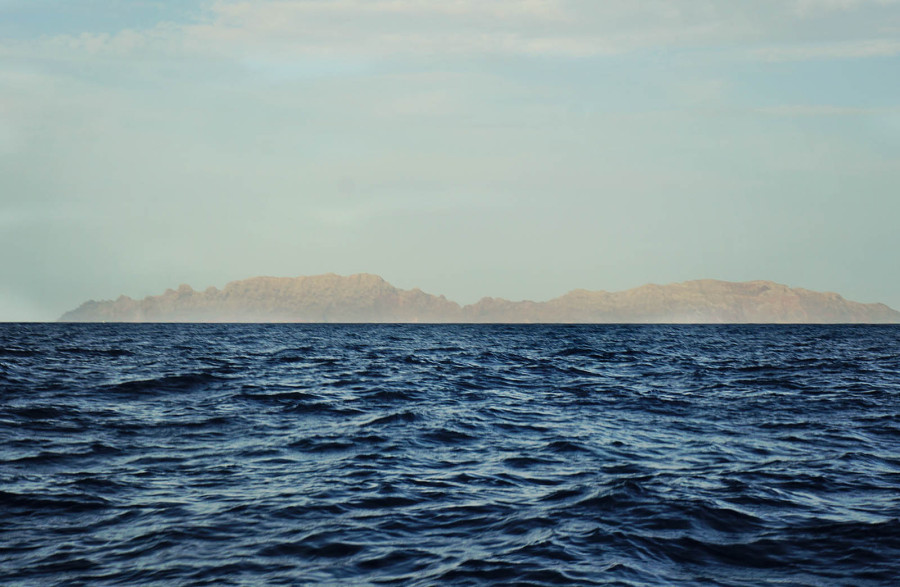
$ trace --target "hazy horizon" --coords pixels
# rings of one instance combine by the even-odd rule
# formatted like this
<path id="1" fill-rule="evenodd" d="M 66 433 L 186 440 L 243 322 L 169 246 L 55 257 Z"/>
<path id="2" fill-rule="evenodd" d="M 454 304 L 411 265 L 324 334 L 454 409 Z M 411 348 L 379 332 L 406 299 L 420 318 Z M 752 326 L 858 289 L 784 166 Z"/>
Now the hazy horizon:
<path id="1" fill-rule="evenodd" d="M 233 280 L 223 284 L 211 284 L 204 287 L 197 287 L 192 284 L 172 284 L 165 288 L 139 298 L 134 298 L 125 294 L 121 294 L 112 298 L 84 300 L 82 302 L 104 302 L 113 301 L 123 295 L 138 301 L 148 298 L 158 297 L 177 290 L 186 285 L 196 292 L 202 293 L 212 289 L 219 291 L 226 289 L 230 285 L 260 279 L 277 279 L 316 278 L 330 276 L 335 276 L 341 278 L 348 278 L 367 275 L 371 275 L 402 291 L 420 290 L 429 295 L 445 297 L 449 301 L 457 304 L 462 307 L 471 306 L 486 299 L 494 299 L 512 302 L 531 302 L 544 303 L 577 291 L 586 291 L 585 288 L 574 287 L 551 297 L 542 299 L 528 298 L 508 298 L 486 294 L 477 296 L 470 301 L 461 302 L 441 292 L 424 290 L 415 286 L 406 288 L 398 286 L 382 276 L 368 272 L 362 272 L 358 274 L 342 275 L 330 272 L 325 274 L 305 276 L 252 276 L 239 280 Z M 622 293 L 639 289 L 644 286 L 653 285 L 666 287 L 701 282 L 722 282 L 730 284 L 740 284 L 758 282 L 787 287 L 793 289 L 808 289 L 801 286 L 795 286 L 774 282 L 770 280 L 749 280 L 742 282 L 738 282 L 710 279 L 698 279 L 675 282 L 662 283 L 648 282 L 634 287 L 617 290 L 586 290 L 595 292 Z M 816 293 L 840 293 L 834 292 L 810 290 Z M 853 300 L 842 296 L 846 300 L 852 302 L 859 302 L 859 300 Z M 862 303 L 884 303 L 875 301 Z M 892 311 L 897 309 L 887 305 Z"/>
<path id="2" fill-rule="evenodd" d="M 484 296 L 545 301 L 576 288 L 611 291 L 697 279 L 766 280 L 900 308 L 900 272 L 896 272 L 900 208 L 900 3 L 893 0 L 765 0 L 747 5 L 690 0 L 598 3 L 585 0 L 333 0 L 148 2 L 0 0 L 0 321 L 53 320 L 88 299 L 143 298 L 184 282 L 199 290 L 250 277 L 375 273 L 401 289 L 420 288 L 466 305 Z"/>

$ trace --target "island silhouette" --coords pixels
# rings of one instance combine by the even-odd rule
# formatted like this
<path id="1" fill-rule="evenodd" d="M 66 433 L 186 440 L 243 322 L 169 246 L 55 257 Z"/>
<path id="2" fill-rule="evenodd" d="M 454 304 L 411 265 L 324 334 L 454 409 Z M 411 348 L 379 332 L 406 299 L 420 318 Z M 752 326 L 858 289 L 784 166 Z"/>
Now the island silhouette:
<path id="1" fill-rule="evenodd" d="M 200 292 L 187 285 L 139 300 L 124 296 L 108 301 L 89 301 L 59 318 L 64 322 L 248 322 L 425 323 L 900 323 L 900 313 L 883 304 L 852 302 L 835 293 L 810 291 L 767 281 L 732 282 L 707 279 L 662 285 L 650 284 L 619 292 L 575 290 L 545 302 L 510 300 L 486 297 L 471 305 L 461 305 L 441 295 L 432 295 L 419 289 L 403 290 L 372 274 L 339 275 L 327 274 L 296 277 L 257 277 L 231 282 L 221 289 L 211 287 Z"/>

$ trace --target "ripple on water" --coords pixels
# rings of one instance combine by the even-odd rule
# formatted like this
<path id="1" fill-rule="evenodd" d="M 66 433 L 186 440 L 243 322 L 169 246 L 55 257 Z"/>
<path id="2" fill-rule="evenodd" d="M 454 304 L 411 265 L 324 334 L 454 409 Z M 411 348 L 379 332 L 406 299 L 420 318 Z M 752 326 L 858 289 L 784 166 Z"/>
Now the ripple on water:
<path id="1" fill-rule="evenodd" d="M 501 584 L 892 584 L 900 574 L 900 328 L 867 326 L 213 325 L 5 325 L 0 325 L 0 578 L 3 584 Z"/>

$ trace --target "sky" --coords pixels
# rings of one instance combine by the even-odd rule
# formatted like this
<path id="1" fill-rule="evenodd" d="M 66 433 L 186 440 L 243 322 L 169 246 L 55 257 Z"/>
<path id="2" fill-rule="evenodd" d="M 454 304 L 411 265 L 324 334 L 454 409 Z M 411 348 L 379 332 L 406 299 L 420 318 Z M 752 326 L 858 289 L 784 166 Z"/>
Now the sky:
<path id="1" fill-rule="evenodd" d="M 640 285 L 709 278 L 739 281 L 765 279 L 900 308 L 900 2 L 893 0 L 302 0 L 213 1 L 0 0 L 0 321 L 53 320 L 86 300 L 155 295 L 186 282 L 198 290 L 257 275 L 378 274 L 400 288 L 418 287 L 466 304 L 485 296 L 546 300 L 576 288 L 615 291 Z"/>

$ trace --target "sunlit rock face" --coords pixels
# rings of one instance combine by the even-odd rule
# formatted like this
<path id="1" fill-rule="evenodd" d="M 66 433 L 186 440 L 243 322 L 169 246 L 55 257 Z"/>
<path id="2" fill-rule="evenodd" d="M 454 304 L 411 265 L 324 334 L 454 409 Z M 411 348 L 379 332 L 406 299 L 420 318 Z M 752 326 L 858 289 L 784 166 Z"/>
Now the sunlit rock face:
<path id="1" fill-rule="evenodd" d="M 846 300 L 836 293 L 822 293 L 765 281 L 742 282 L 738 283 L 713 280 L 699 280 L 667 285 L 647 285 L 621 292 L 612 293 L 577 290 L 548 302 L 545 317 L 562 322 L 635 322 L 734 323 L 869 323 L 900 322 L 900 314 L 884 304 L 863 304 Z"/>
<path id="2" fill-rule="evenodd" d="M 735 283 L 715 280 L 701 280 L 665 285 L 651 284 L 620 292 L 576 290 L 546 302 L 521 301 L 515 302 L 497 298 L 486 298 L 465 307 L 441 297 L 418 290 L 400 290 L 378 276 L 369 274 L 342 276 L 328 274 L 293 278 L 257 277 L 228 283 L 223 289 L 209 288 L 201 292 L 186 285 L 138 301 L 124 295 L 113 301 L 89 301 L 62 316 L 61 321 L 162 322 L 371 322 L 632 323 L 900 323 L 900 313 L 883 304 L 865 304 L 849 301 L 835 293 L 821 293 L 765 281 Z"/>

